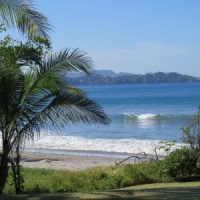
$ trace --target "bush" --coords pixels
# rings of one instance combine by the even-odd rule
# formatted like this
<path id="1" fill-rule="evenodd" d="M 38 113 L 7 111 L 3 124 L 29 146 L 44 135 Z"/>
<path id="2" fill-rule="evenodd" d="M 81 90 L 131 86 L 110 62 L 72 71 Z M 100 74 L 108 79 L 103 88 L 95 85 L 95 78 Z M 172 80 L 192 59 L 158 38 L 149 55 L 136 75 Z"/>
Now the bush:
<path id="1" fill-rule="evenodd" d="M 185 148 L 180 148 L 182 149 L 178 149 L 173 152 L 162 161 L 162 172 L 168 176 L 172 179 L 178 181 L 189 180 L 196 179 L 200 178 L 200 160 L 199 158 L 200 154 L 199 150 L 195 149 Z"/>
<path id="2" fill-rule="evenodd" d="M 164 182 L 168 181 L 167 177 L 160 173 L 161 167 L 162 162 L 158 160 L 157 161 L 147 162 L 148 163 L 133 164 L 135 165 L 129 164 L 124 167 L 123 173 L 124 171 L 123 178 L 122 187 L 126 187 L 127 186 L 143 184 L 160 182 Z"/>
<path id="3" fill-rule="evenodd" d="M 199 106 L 197 114 L 194 117 L 190 126 L 186 127 L 184 127 L 182 128 L 183 132 L 183 142 L 187 143 L 189 144 L 191 148 L 195 148 L 199 150 L 200 150 L 200 108 Z"/>

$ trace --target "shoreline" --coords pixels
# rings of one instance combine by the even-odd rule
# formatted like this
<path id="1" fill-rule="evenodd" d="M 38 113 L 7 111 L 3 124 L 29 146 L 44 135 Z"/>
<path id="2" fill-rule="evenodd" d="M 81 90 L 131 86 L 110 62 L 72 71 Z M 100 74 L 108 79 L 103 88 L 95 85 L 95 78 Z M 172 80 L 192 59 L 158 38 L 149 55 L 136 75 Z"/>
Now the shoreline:
<path id="1" fill-rule="evenodd" d="M 30 153 L 39 153 L 50 154 L 61 155 L 78 156 L 84 156 L 101 157 L 109 157 L 118 158 L 122 158 L 122 159 L 127 157 L 133 155 L 139 156 L 145 154 L 149 156 L 153 156 L 152 154 L 143 152 L 137 153 L 118 152 L 103 151 L 89 150 L 72 150 L 60 149 L 56 149 L 38 148 L 25 148 L 23 152 Z"/>
<path id="2" fill-rule="evenodd" d="M 103 167 L 116 166 L 115 162 L 119 162 L 128 157 L 128 156 L 123 158 L 121 157 L 104 156 L 90 155 L 77 155 L 49 153 L 41 152 L 23 152 L 21 158 L 21 164 L 23 167 L 32 168 L 58 169 L 75 171 L 87 169 L 95 167 Z M 122 163 L 125 164 L 129 164 L 127 163 L 134 164 L 140 162 L 141 162 L 148 159 L 147 155 L 147 159 L 140 159 L 132 158 Z"/>

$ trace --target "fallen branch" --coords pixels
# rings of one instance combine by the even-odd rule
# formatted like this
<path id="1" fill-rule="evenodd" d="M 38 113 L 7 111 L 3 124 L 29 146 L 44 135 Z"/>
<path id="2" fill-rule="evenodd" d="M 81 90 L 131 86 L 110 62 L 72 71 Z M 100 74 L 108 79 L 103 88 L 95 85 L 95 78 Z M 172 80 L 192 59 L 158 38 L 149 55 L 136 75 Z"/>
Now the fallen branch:
<path id="1" fill-rule="evenodd" d="M 142 157 L 140 156 L 133 155 L 126 158 L 119 162 L 117 162 L 115 161 L 116 166 L 117 166 L 128 160 L 132 158 L 135 158 L 139 160 L 143 158 L 147 158 L 147 154 L 144 152 L 142 152 L 145 156 Z"/>

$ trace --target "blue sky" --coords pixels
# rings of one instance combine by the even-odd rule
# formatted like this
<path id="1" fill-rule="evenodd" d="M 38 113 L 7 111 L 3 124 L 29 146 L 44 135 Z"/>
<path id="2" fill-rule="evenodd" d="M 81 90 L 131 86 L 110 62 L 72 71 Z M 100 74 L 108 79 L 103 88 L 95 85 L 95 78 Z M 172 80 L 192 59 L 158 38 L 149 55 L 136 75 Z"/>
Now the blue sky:
<path id="1" fill-rule="evenodd" d="M 85 50 L 94 61 L 95 65 L 95 69 L 112 69 L 117 72 L 122 71 L 126 72 L 139 73 L 155 72 L 159 71 L 168 72 L 173 71 L 193 75 L 200 76 L 200 0 L 56 0 L 34 0 L 37 9 L 47 16 L 51 22 L 54 28 L 52 35 L 53 45 L 54 49 L 58 50 L 65 47 L 78 48 Z"/>

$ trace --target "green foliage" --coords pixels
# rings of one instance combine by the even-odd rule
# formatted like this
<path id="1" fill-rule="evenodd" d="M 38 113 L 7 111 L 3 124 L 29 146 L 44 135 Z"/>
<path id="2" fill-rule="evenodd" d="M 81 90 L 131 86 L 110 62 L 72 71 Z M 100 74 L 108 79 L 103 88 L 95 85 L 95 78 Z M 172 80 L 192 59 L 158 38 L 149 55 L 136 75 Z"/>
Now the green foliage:
<path id="1" fill-rule="evenodd" d="M 113 189 L 142 184 L 155 183 L 168 182 L 177 180 L 181 181 L 194 178 L 200 178 L 200 161 L 198 152 L 194 150 L 184 148 L 182 149 L 178 149 L 170 154 L 170 155 L 163 160 L 159 160 L 146 163 L 134 164 L 135 165 L 129 164 L 120 166 L 110 167 L 100 167 L 79 171 L 56 170 L 44 169 L 33 169 L 23 168 L 22 172 L 24 179 L 24 192 L 30 192 L 28 193 L 37 192 L 82 192 L 99 191 Z M 10 176 L 7 183 L 4 193 L 14 193 L 14 186 L 12 177 Z"/>
<path id="2" fill-rule="evenodd" d="M 43 58 L 51 48 L 51 46 L 48 40 L 46 39 L 40 38 L 38 37 L 32 40 L 29 40 L 23 43 L 17 40 L 12 38 L 8 35 L 1 39 L 0 42 L 0 54 L 1 66 L 9 68 L 12 64 L 13 68 L 16 66 L 21 67 L 19 66 L 27 65 L 40 64 Z"/>
<path id="3" fill-rule="evenodd" d="M 157 160 L 149 163 L 144 163 L 133 165 L 130 164 L 125 166 L 124 173 L 124 177 L 122 186 L 128 186 L 141 184 L 150 183 L 160 182 L 164 182 L 168 180 L 168 177 L 160 173 L 161 167 L 161 161 Z"/>
<path id="4" fill-rule="evenodd" d="M 36 10 L 33 5 L 31 1 L 27 0 L 1 0 L 0 3 L 0 11 L 1 22 L 3 22 L 4 23 L 6 27 L 10 28 L 11 27 L 17 28 L 19 30 L 24 34 L 30 38 L 39 37 L 37 36 L 44 38 L 49 38 L 48 34 L 51 29 L 49 22 L 46 17 Z"/>
<path id="5" fill-rule="evenodd" d="M 59 170 L 37 169 L 23 169 L 22 173 L 24 178 L 24 192 L 86 192 L 98 190 L 116 189 L 122 187 L 141 184 L 148 183 L 165 182 L 169 180 L 167 176 L 163 176 L 160 172 L 161 166 L 161 161 L 154 161 L 156 162 L 136 164 L 134 165 L 129 164 L 124 166 L 101 168 L 99 167 L 81 171 L 69 171 Z M 14 191 L 13 178 L 9 177 L 5 190 L 4 189 L 5 193 L 13 193 Z"/>
<path id="6" fill-rule="evenodd" d="M 183 142 L 184 142 L 189 144 L 191 148 L 196 148 L 200 150 L 200 108 L 199 106 L 198 111 L 194 117 L 192 122 L 190 126 L 182 128 L 183 132 Z"/>
<path id="7" fill-rule="evenodd" d="M 49 48 L 48 40 L 40 38 L 34 38 L 35 40 L 24 43 L 19 42 L 7 36 L 0 42 L 0 129 L 2 136 L 2 143 L 3 151 L 2 158 L 5 157 L 6 162 L 2 162 L 6 167 L 0 167 L 0 170 L 6 170 L 6 172 L 0 172 L 5 175 L 0 177 L 2 185 L 0 185 L 0 192 L 4 185 L 7 176 L 7 165 L 11 151 L 15 152 L 16 148 L 21 148 L 21 145 L 24 145 L 26 140 L 33 139 L 40 134 L 41 129 L 49 129 L 55 132 L 66 126 L 70 123 L 77 123 L 81 122 L 91 124 L 97 123 L 100 124 L 108 124 L 110 121 L 104 112 L 101 106 L 89 99 L 80 89 L 67 85 L 63 78 L 65 74 L 71 71 L 79 71 L 89 73 L 92 68 L 92 60 L 86 56 L 86 53 L 77 49 L 66 49 L 59 52 L 48 52 Z"/>
<path id="8" fill-rule="evenodd" d="M 162 172 L 174 180 L 179 180 L 190 179 L 200 177 L 200 166 L 199 162 L 200 152 L 196 149 L 184 148 L 180 148 L 182 149 L 178 149 L 173 152 L 162 161 Z"/>

